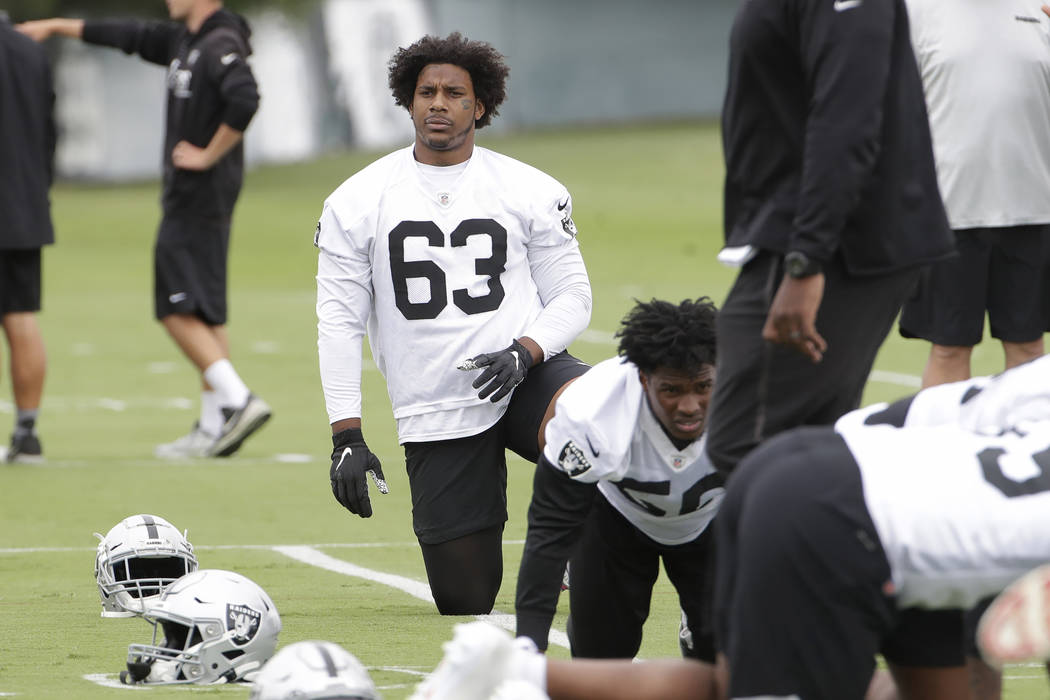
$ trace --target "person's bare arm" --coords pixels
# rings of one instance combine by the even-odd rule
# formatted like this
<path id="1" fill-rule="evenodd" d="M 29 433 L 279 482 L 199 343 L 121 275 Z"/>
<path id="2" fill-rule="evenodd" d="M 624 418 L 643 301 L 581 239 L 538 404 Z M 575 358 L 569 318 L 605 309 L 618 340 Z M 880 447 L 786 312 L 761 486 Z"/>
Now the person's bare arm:
<path id="1" fill-rule="evenodd" d="M 206 147 L 200 148 L 186 141 L 181 141 L 176 144 L 172 153 L 172 161 L 175 166 L 180 169 L 201 171 L 210 169 L 225 155 L 241 141 L 244 133 L 225 124 L 221 124 Z"/>
<path id="2" fill-rule="evenodd" d="M 715 688 L 713 666 L 688 659 L 661 659 L 639 662 L 628 660 L 571 660 L 548 659 L 546 671 L 547 692 L 551 700 L 661 700 L 715 700 L 717 696 Z"/>
<path id="3" fill-rule="evenodd" d="M 15 29 L 36 41 L 41 42 L 54 35 L 78 39 L 82 38 L 84 19 L 62 18 L 51 18 L 47 19 L 29 21 L 15 25 Z"/>

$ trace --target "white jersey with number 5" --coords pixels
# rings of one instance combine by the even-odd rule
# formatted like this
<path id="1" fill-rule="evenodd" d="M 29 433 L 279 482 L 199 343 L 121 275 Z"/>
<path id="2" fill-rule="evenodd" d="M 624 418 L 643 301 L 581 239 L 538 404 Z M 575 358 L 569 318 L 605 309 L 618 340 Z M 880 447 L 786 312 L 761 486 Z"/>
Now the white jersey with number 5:
<path id="1" fill-rule="evenodd" d="M 862 473 L 865 500 L 889 560 L 901 607 L 968 607 L 987 595 L 996 593 L 1027 570 L 1050 561 L 1050 373 L 1050 358 L 1045 358 L 994 377 L 985 377 L 921 391 L 912 401 L 903 428 L 881 422 L 887 405 L 875 405 L 844 415 L 835 427 L 847 442 Z"/>
<path id="2" fill-rule="evenodd" d="M 577 481 L 598 484 L 598 489 L 610 504 L 633 525 L 652 539 L 665 545 L 679 545 L 696 539 L 713 520 L 724 494 L 724 478 L 715 469 L 706 455 L 706 435 L 681 449 L 675 447 L 650 409 L 640 382 L 637 366 L 613 357 L 597 364 L 567 387 L 558 399 L 555 414 L 546 427 L 545 459 Z"/>
<path id="3" fill-rule="evenodd" d="M 464 359 L 505 348 L 517 337 L 528 336 L 540 345 L 547 357 L 564 349 L 589 321 L 591 297 L 588 279 L 579 251 L 568 192 L 559 182 L 534 168 L 478 146 L 457 179 L 429 179 L 406 147 L 378 160 L 343 183 L 325 202 L 315 238 L 319 253 L 317 309 L 321 374 L 330 421 L 360 416 L 361 336 L 367 331 L 373 357 L 386 382 L 401 442 L 448 439 L 476 434 L 494 424 L 506 409 L 508 398 L 496 404 L 479 398 L 471 384 L 480 372 L 456 370 Z"/>

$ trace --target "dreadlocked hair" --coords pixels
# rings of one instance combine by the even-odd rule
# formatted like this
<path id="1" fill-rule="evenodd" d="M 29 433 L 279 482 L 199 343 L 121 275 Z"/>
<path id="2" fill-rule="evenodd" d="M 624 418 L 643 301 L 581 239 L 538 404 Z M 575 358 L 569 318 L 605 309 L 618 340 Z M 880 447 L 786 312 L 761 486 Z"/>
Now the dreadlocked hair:
<path id="1" fill-rule="evenodd" d="M 666 301 L 654 299 L 649 302 L 636 301 L 636 305 L 624 318 L 616 335 L 619 339 L 618 354 L 647 374 L 661 367 L 693 374 L 704 365 L 716 365 L 716 335 L 715 324 L 717 309 L 709 298 L 705 296 L 694 300 L 685 300 L 676 305 Z"/>
<path id="2" fill-rule="evenodd" d="M 419 74 L 429 64 L 451 64 L 466 70 L 470 75 L 475 95 L 485 108 L 484 114 L 475 121 L 475 128 L 479 129 L 489 124 L 506 97 L 506 82 L 509 70 L 502 55 L 488 43 L 468 40 L 456 31 L 444 38 L 427 35 L 406 48 L 399 48 L 388 63 L 388 82 L 396 104 L 407 109 L 411 107 Z"/>

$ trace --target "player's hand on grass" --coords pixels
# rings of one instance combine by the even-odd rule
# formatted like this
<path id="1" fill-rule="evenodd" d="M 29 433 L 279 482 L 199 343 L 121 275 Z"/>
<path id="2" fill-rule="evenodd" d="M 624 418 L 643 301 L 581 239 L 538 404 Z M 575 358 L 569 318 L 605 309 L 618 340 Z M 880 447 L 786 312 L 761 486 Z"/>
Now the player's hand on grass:
<path id="1" fill-rule="evenodd" d="M 369 497 L 366 475 L 372 478 L 378 491 L 385 495 L 389 490 L 382 471 L 380 461 L 369 449 L 364 441 L 361 428 L 349 428 L 336 433 L 332 436 L 333 444 L 332 460 L 330 475 L 333 494 L 337 501 L 351 512 L 365 518 L 372 516 L 372 508 Z"/>
<path id="2" fill-rule="evenodd" d="M 483 369 L 482 373 L 471 383 L 474 389 L 482 388 L 478 395 L 480 399 L 486 399 L 491 393 L 491 402 L 498 402 L 523 381 L 533 363 L 532 354 L 518 340 L 514 340 L 509 347 L 497 352 L 480 354 L 459 364 L 458 369 L 465 370 Z"/>

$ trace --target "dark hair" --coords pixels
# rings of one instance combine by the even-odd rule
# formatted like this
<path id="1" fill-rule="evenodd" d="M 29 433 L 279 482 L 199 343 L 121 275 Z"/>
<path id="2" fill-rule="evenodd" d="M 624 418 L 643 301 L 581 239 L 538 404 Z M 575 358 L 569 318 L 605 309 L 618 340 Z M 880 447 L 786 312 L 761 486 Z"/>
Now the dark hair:
<path id="1" fill-rule="evenodd" d="M 647 303 L 636 300 L 636 305 L 624 318 L 616 335 L 620 340 L 617 354 L 647 373 L 662 368 L 691 373 L 699 371 L 703 365 L 716 363 L 716 333 L 715 324 L 717 309 L 707 296 L 692 300 L 684 300 L 678 305 L 654 299 Z"/>
<path id="2" fill-rule="evenodd" d="M 470 75 L 475 95 L 485 108 L 484 114 L 475 121 L 475 128 L 479 129 L 489 124 L 506 97 L 506 81 L 509 71 L 503 56 L 488 43 L 468 40 L 455 31 L 444 39 L 428 35 L 406 48 L 399 48 L 388 64 L 388 82 L 396 104 L 407 109 L 411 107 L 419 73 L 429 64 L 451 64 L 466 70 Z"/>

